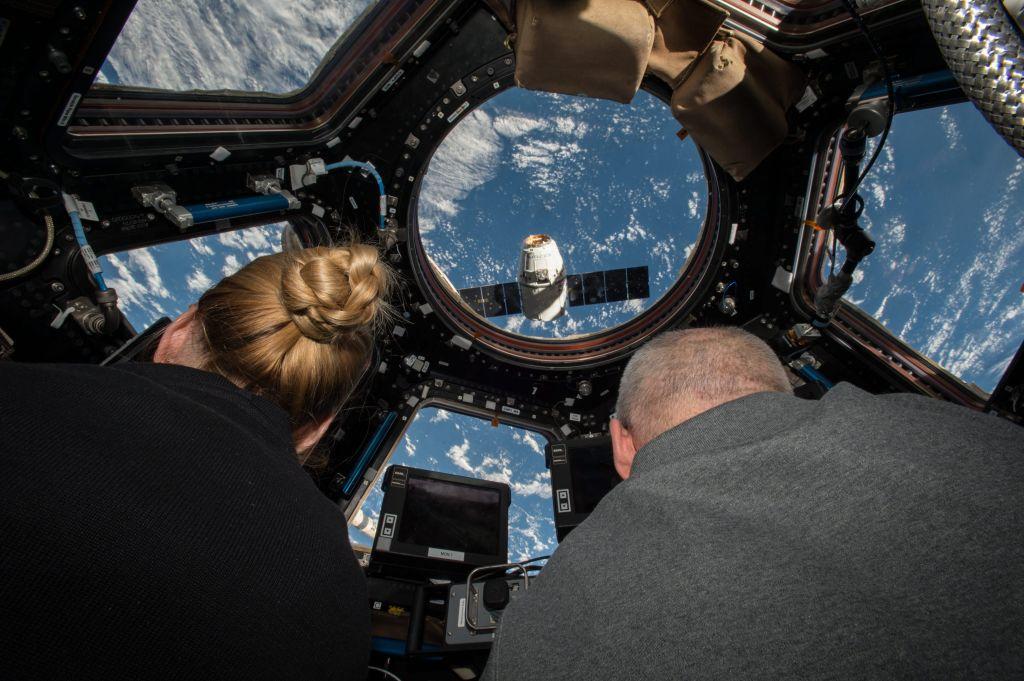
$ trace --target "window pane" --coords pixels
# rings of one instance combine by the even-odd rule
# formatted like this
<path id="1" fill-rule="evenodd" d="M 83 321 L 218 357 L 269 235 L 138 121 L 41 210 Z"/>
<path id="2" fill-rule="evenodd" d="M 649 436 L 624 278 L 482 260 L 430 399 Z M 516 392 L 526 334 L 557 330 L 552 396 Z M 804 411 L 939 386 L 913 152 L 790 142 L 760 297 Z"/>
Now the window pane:
<path id="1" fill-rule="evenodd" d="M 286 223 L 275 223 L 252 228 L 101 256 L 106 283 L 117 291 L 121 309 L 135 328 L 140 331 L 162 316 L 174 318 L 183 312 L 204 292 L 225 276 L 233 273 L 254 259 L 280 250 L 280 233 Z"/>
<path id="2" fill-rule="evenodd" d="M 293 0 L 288 2 L 217 0 L 139 0 L 100 71 L 98 82 L 125 86 L 154 88 L 177 91 L 222 89 L 281 94 L 302 88 L 332 47 L 357 21 L 371 4 L 371 0 Z"/>
<path id="3" fill-rule="evenodd" d="M 861 222 L 879 242 L 875 252 L 861 263 L 847 298 L 882 323 L 904 341 L 961 378 L 991 393 L 1024 336 L 1024 185 L 1024 160 L 996 134 L 971 103 L 897 115 L 889 140 L 862 192 L 868 204 Z"/>
<path id="4" fill-rule="evenodd" d="M 544 461 L 545 438 L 533 432 L 505 425 L 493 426 L 487 421 L 437 408 L 425 408 L 418 411 L 405 436 L 385 466 L 401 465 L 508 483 L 513 494 L 509 515 L 509 559 L 520 560 L 550 554 L 556 547 L 551 501 L 550 476 Z M 350 534 L 351 542 L 368 547 L 372 544 L 383 496 L 379 479 L 353 519 Z"/>
<path id="5" fill-rule="evenodd" d="M 441 143 L 427 167 L 418 206 L 421 241 L 432 262 L 457 291 L 516 282 L 523 239 L 530 235 L 546 234 L 556 242 L 568 275 L 595 275 L 569 281 L 570 302 L 565 314 L 550 321 L 531 320 L 522 314 L 521 299 L 506 316 L 507 306 L 470 305 L 500 328 L 532 337 L 557 338 L 598 332 L 625 323 L 647 309 L 680 278 L 706 217 L 707 181 L 696 145 L 676 137 L 679 127 L 666 104 L 642 90 L 628 107 L 614 102 L 513 88 L 496 96 L 462 119 Z M 602 274 L 613 270 L 623 277 L 621 288 L 627 289 L 623 269 L 647 267 L 650 296 L 626 300 L 626 290 L 608 300 L 601 292 Z M 582 291 L 581 306 L 573 305 L 573 291 Z"/>

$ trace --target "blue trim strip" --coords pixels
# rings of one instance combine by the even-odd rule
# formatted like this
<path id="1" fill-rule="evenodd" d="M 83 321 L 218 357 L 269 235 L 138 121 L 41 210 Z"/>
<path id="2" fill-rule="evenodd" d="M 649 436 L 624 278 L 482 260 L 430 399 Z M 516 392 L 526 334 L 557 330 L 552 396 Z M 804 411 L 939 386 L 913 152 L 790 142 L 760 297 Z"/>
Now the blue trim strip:
<path id="1" fill-rule="evenodd" d="M 355 484 L 360 480 L 371 458 L 376 452 L 391 426 L 397 418 L 397 413 L 392 411 L 388 413 L 384 420 L 378 428 L 368 444 L 366 445 L 343 488 L 342 492 L 346 497 L 350 495 Z"/>

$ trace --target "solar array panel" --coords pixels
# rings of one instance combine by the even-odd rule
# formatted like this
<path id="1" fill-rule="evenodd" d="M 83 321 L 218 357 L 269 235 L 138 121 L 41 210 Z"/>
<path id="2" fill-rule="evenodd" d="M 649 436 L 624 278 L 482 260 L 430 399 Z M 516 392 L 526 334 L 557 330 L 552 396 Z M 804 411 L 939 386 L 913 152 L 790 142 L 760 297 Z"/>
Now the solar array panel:
<path id="1" fill-rule="evenodd" d="M 650 294 L 648 266 L 635 267 L 566 275 L 567 306 L 574 307 L 648 298 Z M 498 284 L 460 289 L 458 293 L 473 311 L 485 317 L 497 317 L 522 313 L 522 299 L 518 282 L 507 282 Z"/>

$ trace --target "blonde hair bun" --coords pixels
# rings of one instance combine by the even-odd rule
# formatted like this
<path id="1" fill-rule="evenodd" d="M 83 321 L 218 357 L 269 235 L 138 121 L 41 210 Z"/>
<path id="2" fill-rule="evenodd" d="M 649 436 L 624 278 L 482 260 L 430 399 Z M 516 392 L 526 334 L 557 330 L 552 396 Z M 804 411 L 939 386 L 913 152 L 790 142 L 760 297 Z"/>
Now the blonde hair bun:
<path id="1" fill-rule="evenodd" d="M 347 247 L 319 247 L 306 249 L 297 253 L 295 258 L 282 270 L 281 300 L 292 320 L 303 336 L 319 343 L 334 343 L 353 333 L 373 329 L 388 313 L 387 298 L 390 292 L 392 276 L 390 268 L 382 262 L 377 248 L 364 244 L 355 244 Z"/>

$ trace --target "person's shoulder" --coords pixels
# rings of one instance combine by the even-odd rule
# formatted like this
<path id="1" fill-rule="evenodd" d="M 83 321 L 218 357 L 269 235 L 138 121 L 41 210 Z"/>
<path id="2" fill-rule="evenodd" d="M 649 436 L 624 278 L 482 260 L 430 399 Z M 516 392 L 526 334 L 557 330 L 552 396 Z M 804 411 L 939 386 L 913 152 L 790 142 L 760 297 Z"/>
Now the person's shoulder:
<path id="1" fill-rule="evenodd" d="M 872 394 L 846 383 L 840 383 L 822 398 L 821 403 L 837 418 L 845 418 L 852 423 L 865 423 L 877 428 L 903 432 L 907 437 L 915 433 L 926 435 L 931 440 L 945 436 L 957 441 L 973 442 L 979 446 L 983 444 L 993 447 L 1004 446 L 1019 450 L 1024 439 L 1019 426 L 997 416 L 935 398 L 913 393 L 896 393 Z"/>

